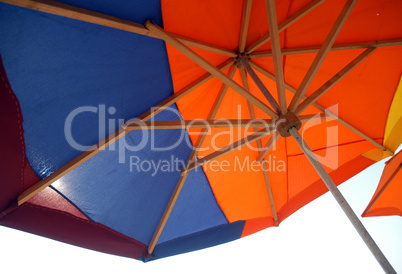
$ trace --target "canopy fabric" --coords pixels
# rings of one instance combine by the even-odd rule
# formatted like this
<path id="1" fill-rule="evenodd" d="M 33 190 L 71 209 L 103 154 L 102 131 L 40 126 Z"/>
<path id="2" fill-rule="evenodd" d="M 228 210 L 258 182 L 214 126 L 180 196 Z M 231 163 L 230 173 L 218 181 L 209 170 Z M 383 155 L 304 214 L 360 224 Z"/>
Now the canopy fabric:
<path id="1" fill-rule="evenodd" d="M 384 216 L 389 216 L 393 215 L 402 216 L 402 203 L 401 199 L 402 193 L 402 174 L 401 170 L 402 162 L 402 151 L 398 152 L 398 153 L 385 163 L 385 167 L 377 188 L 371 200 L 362 215 L 363 217 Z"/>
<path id="2" fill-rule="evenodd" d="M 392 61 L 401 56 L 400 47 L 380 48 L 318 100 L 319 104 L 339 113 L 339 116 L 362 129 L 369 135 L 382 143 L 388 112 L 401 71 L 401 63 Z M 235 6 L 232 1 L 168 1 L 162 8 L 165 30 L 231 49 L 236 48 L 240 34 L 241 1 Z M 240 171 L 228 173 L 214 172 L 206 164 L 205 168 L 207 176 L 220 206 L 230 221 L 245 220 L 258 229 L 273 225 L 268 198 L 262 173 Z M 326 192 L 324 185 L 294 141 L 290 139 L 282 139 L 277 142 L 275 151 L 265 158 L 277 163 L 281 161 L 286 162 L 288 172 L 270 172 L 270 179 L 280 222 L 306 203 Z M 326 150 L 327 155 L 338 155 L 337 169 L 328 169 L 332 178 L 338 184 L 353 176 L 373 163 L 361 155 L 370 149 L 371 144 L 333 120 L 329 119 L 304 131 L 304 137 L 311 146 L 313 151 L 323 150 L 331 140 L 326 137 L 337 130 L 336 148 Z M 340 43 L 386 39 L 399 36 L 401 23 L 397 15 L 401 8 L 399 3 L 388 1 L 358 1 L 336 41 Z M 280 34 L 284 48 L 315 46 L 322 43 L 343 6 L 337 1 L 327 1 Z M 221 83 L 216 81 L 198 88 L 193 93 L 178 102 L 178 107 L 185 120 L 200 118 L 206 119 L 219 90 Z M 167 46 L 175 91 L 180 90 L 205 71 L 169 45 Z M 363 51 L 361 48 L 355 50 L 330 52 L 311 85 L 306 95 L 311 94 L 349 62 Z M 284 56 L 284 71 L 286 82 L 293 87 L 298 87 L 316 54 L 312 53 Z M 238 118 L 237 106 L 242 110 L 242 118 L 250 118 L 246 100 L 229 88 L 216 118 Z M 253 1 L 247 46 L 268 31 L 264 1 Z M 277 6 L 278 22 L 283 21 L 311 1 L 278 1 Z M 223 156 L 219 160 L 234 163 L 237 157 L 242 164 L 248 158 L 256 158 L 258 153 L 246 148 L 241 151 Z M 216 66 L 226 60 L 223 56 L 195 49 L 196 52 Z M 272 58 L 254 58 L 253 61 L 274 74 Z M 248 77 L 251 92 L 261 100 L 268 103 L 253 81 Z M 268 90 L 276 90 L 276 82 L 259 74 Z M 311 106 L 302 114 L 315 114 L 321 112 Z M 265 114 L 255 107 L 256 117 L 270 118 Z M 211 138 L 207 137 L 203 144 L 204 148 L 211 147 Z M 270 50 L 270 42 L 256 50 Z M 233 77 L 236 82 L 241 83 L 239 72 Z M 291 100 L 293 94 L 287 90 L 287 102 Z M 207 150 L 198 154 L 205 156 L 213 151 Z M 194 144 L 198 136 L 191 136 Z M 389 82 L 380 79 L 395 79 Z M 219 130 L 215 129 L 213 134 L 218 134 Z M 277 95 L 273 91 L 273 95 L 277 100 Z M 240 139 L 245 136 L 235 136 Z M 261 142 L 267 142 L 268 137 Z M 378 28 L 380 21 L 382 28 Z"/>
<path id="3" fill-rule="evenodd" d="M 123 122 L 138 117 L 159 103 L 179 94 L 207 72 L 164 41 L 147 36 L 4 3 L 0 3 L 0 52 L 4 66 L 1 70 L 0 97 L 0 126 L 7 134 L 0 134 L 0 150 L 3 158 L 0 164 L 0 224 L 94 250 L 142 260 L 161 258 L 212 246 L 241 238 L 271 226 L 277 226 L 293 213 L 328 190 L 294 140 L 281 137 L 265 157 L 268 173 L 262 172 L 260 163 L 254 171 L 246 163 L 253 162 L 259 155 L 256 141 L 190 171 L 152 253 L 148 255 L 148 249 L 178 181 L 184 176 L 181 172 L 197 143 L 199 129 L 181 129 L 130 131 L 118 140 L 78 166 L 21 205 L 17 197 L 41 180 L 46 179 L 83 152 L 117 130 Z M 304 120 L 300 131 L 337 185 L 358 173 L 380 158 L 364 154 L 371 151 L 394 151 L 395 147 L 384 142 L 388 135 L 386 127 L 391 105 L 399 105 L 396 89 L 401 73 L 402 48 L 400 44 L 377 47 L 375 41 L 401 39 L 402 24 L 399 18 L 402 7 L 401 1 L 358 1 L 336 40 L 334 45 L 372 41 L 377 48 L 317 101 L 322 107 L 310 106 L 300 113 L 312 118 Z M 243 9 L 242 0 L 207 1 L 203 0 L 147 1 L 88 1 L 62 0 L 61 3 L 141 24 L 149 19 L 167 31 L 234 52 L 238 51 Z M 284 21 L 313 1 L 317 7 L 279 34 L 283 50 L 321 46 L 346 1 L 276 0 L 278 24 Z M 223 84 L 213 77 L 154 117 L 151 121 L 175 121 L 208 119 Z M 308 97 L 367 49 L 363 47 L 330 51 L 307 91 Z M 316 51 L 282 55 L 287 102 L 291 102 L 294 90 L 299 86 L 316 55 Z M 271 119 L 258 107 L 250 107 L 246 99 L 229 87 L 214 119 L 252 119 L 252 112 L 259 119 Z M 215 128 L 209 132 L 196 156 L 201 160 L 217 150 L 254 133 L 254 128 L 235 130 L 227 134 L 227 129 Z M 256 73 L 270 91 L 277 91 L 276 81 L 266 75 L 275 73 L 273 57 L 265 57 L 272 49 L 269 41 L 249 54 L 253 65 L 261 68 Z M 254 0 L 251 10 L 246 47 L 269 31 L 264 1 Z M 224 74 L 234 73 L 233 80 L 241 86 L 245 85 L 237 59 L 218 53 L 189 47 L 215 66 L 228 63 L 222 70 Z M 246 77 L 251 94 L 268 106 L 268 102 L 248 73 Z M 369 136 L 370 141 L 331 117 L 337 116 Z M 228 171 L 216 170 L 213 166 L 227 164 Z M 268 135 L 260 140 L 264 145 L 273 135 Z M 322 109 L 329 109 L 331 113 L 324 116 Z M 272 200 L 267 187 L 268 183 L 272 189 Z"/>

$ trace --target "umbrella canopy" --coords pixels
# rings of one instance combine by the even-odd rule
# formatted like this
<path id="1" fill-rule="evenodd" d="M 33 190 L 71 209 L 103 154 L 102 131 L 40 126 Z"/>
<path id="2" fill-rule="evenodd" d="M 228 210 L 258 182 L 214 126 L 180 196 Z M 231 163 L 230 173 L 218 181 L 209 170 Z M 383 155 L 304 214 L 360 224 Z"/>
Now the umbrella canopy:
<path id="1" fill-rule="evenodd" d="M 365 210 L 362 215 L 364 217 L 397 215 L 402 216 L 402 204 L 401 200 L 402 192 L 402 172 L 400 172 L 402 165 L 402 155 L 401 151 L 385 163 L 385 167 L 378 186 L 370 202 Z"/>
<path id="2" fill-rule="evenodd" d="M 310 164 L 294 130 L 298 128 L 325 168 L 319 172 L 329 173 L 335 183 L 339 184 L 395 150 L 384 143 L 387 119 L 401 71 L 402 40 L 400 14 L 402 7 L 400 1 L 276 1 L 141 1 L 47 1 L 7 0 L 1 6 L 0 50 L 6 70 L 2 71 L 1 102 L 2 127 L 10 133 L 2 136 L 1 148 L 8 160 L 2 160 L 1 171 L 3 177 L 0 207 L 3 211 L 0 224 L 92 249 L 133 258 L 160 258 L 211 246 L 240 238 L 278 224 L 301 207 L 326 192 L 323 181 Z M 121 122 L 136 118 L 116 131 Z"/>

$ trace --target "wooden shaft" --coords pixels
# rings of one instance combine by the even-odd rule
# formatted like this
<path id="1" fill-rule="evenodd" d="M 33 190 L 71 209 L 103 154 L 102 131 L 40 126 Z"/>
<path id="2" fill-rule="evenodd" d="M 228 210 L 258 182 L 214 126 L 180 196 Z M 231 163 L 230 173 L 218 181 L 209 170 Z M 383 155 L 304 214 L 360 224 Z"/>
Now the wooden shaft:
<path id="1" fill-rule="evenodd" d="M 248 144 L 256 141 L 272 133 L 274 131 L 268 128 L 264 128 L 264 129 L 258 131 L 240 140 L 229 145 L 210 154 L 182 169 L 182 173 L 188 172 L 211 161 L 227 154 L 233 151 L 238 148 L 242 147 Z"/>
<path id="2" fill-rule="evenodd" d="M 164 228 L 179 195 L 189 173 L 184 173 L 186 174 L 181 174 L 180 178 L 176 186 L 166 207 L 162 217 L 155 231 L 150 243 L 148 247 L 148 254 L 152 254 L 157 243 Z M 208 116 L 210 120 L 214 119 L 222 102 L 228 88 L 227 86 L 223 84 L 213 105 Z M 201 133 L 195 144 L 187 162 L 186 167 L 193 163 L 196 158 L 199 149 L 202 145 L 206 135 Z M 235 66 L 231 66 L 227 75 L 231 78 L 233 78 L 235 71 Z M 202 132 L 205 133 L 205 130 Z"/>
<path id="3" fill-rule="evenodd" d="M 243 5 L 240 33 L 239 42 L 239 47 L 238 49 L 239 53 L 243 53 L 244 51 L 247 39 L 247 36 L 250 18 L 252 5 L 252 0 L 244 0 Z"/>
<path id="4" fill-rule="evenodd" d="M 333 44 L 337 36 L 341 30 L 357 1 L 358 0 L 348 0 L 334 24 L 331 30 L 327 36 L 322 46 L 318 52 L 310 67 L 302 81 L 300 85 L 289 106 L 290 111 L 294 112 L 298 105 L 302 99 L 324 60 Z"/>
<path id="5" fill-rule="evenodd" d="M 265 182 L 269 200 L 272 213 L 274 221 L 277 226 L 279 225 L 279 221 L 273 196 L 272 188 L 270 182 L 267 168 L 266 163 L 264 160 L 261 164 L 262 166 Z M 241 78 L 243 83 L 243 85 L 248 92 L 250 92 L 247 78 L 246 73 L 244 68 L 240 69 Z M 248 102 L 248 106 L 251 120 L 252 119 L 256 119 L 256 117 L 253 105 Z M 263 150 L 262 149 L 262 145 L 261 140 L 261 139 L 257 140 L 257 146 L 259 151 Z M 258 130 L 257 126 L 254 130 L 256 133 Z"/>
<path id="6" fill-rule="evenodd" d="M 395 271 L 384 255 L 379 248 L 354 212 L 341 193 L 329 175 L 319 161 L 315 155 L 308 146 L 302 138 L 298 131 L 293 126 L 289 131 L 292 136 L 295 140 L 306 156 L 325 184 L 348 218 L 370 250 L 378 262 L 386 273 L 396 273 Z"/>
<path id="7" fill-rule="evenodd" d="M 369 56 L 377 49 L 375 48 L 368 48 L 362 53 L 354 59 L 334 76 L 318 89 L 304 100 L 297 108 L 294 113 L 298 115 L 308 108 L 311 105 L 328 91 L 337 83 L 351 71 Z"/>
<path id="8" fill-rule="evenodd" d="M 262 81 L 255 72 L 250 66 L 247 61 L 246 58 L 240 58 L 239 62 L 246 70 L 257 86 L 266 98 L 274 110 L 278 113 L 280 113 L 280 107 L 279 105 L 270 92 L 263 83 Z"/>
<path id="9" fill-rule="evenodd" d="M 275 112 L 256 97 L 244 90 L 244 88 L 218 70 L 211 64 L 206 60 L 196 53 L 187 47 L 182 43 L 173 37 L 171 36 L 158 26 L 154 24 L 147 20 L 146 26 L 149 30 L 153 32 L 161 38 L 202 67 L 221 81 L 230 87 L 257 107 L 259 108 L 272 118 L 277 120 L 278 116 Z"/>
<path id="10" fill-rule="evenodd" d="M 395 38 L 397 39 L 392 39 L 373 41 L 356 42 L 335 44 L 331 47 L 330 51 L 352 50 L 355 49 L 363 49 L 373 47 L 377 48 L 380 47 L 384 47 L 397 46 L 402 45 L 402 38 Z M 315 46 L 299 47 L 283 49 L 281 51 L 281 55 L 287 55 L 302 54 L 313 53 L 318 52 L 322 45 Z M 272 57 L 272 50 L 254 52 L 249 55 L 251 59 L 252 58 Z"/>
<path id="11" fill-rule="evenodd" d="M 363 213 L 362 216 L 366 215 L 369 210 L 371 209 L 374 204 L 386 189 L 392 181 L 400 171 L 402 168 L 402 162 L 398 167 L 392 174 L 381 189 L 373 199 L 372 199 Z"/>
<path id="12" fill-rule="evenodd" d="M 341 124 L 357 134 L 378 148 L 392 156 L 393 154 L 390 150 L 383 146 L 363 132 L 340 117 L 336 114 L 330 111 L 323 106 L 317 103 L 313 103 L 312 105 L 316 108 L 337 121 Z M 275 76 L 255 63 L 254 62 L 250 62 L 250 64 L 254 69 L 258 71 L 262 74 L 275 81 Z M 296 93 L 296 89 L 288 84 L 285 83 L 286 88 L 293 93 Z M 303 100 L 307 97 L 303 96 Z"/>
<path id="13" fill-rule="evenodd" d="M 269 31 L 271 35 L 271 45 L 273 53 L 274 71 L 275 69 L 277 91 L 279 104 L 280 106 L 281 114 L 286 115 L 287 113 L 287 107 L 285 87 L 284 80 L 284 76 L 282 60 L 280 40 L 277 22 L 277 17 L 276 13 L 275 0 L 265 0 L 266 4 L 267 12 L 268 19 Z M 248 68 L 251 70 L 251 67 Z"/>
<path id="14" fill-rule="evenodd" d="M 279 32 L 281 32 L 296 22 L 321 4 L 327 0 L 314 0 L 310 2 L 305 6 L 286 19 L 286 20 L 279 24 L 278 28 Z M 254 42 L 249 46 L 246 49 L 246 53 L 250 54 L 251 53 L 266 43 L 271 39 L 270 34 L 271 33 L 266 33 L 261 37 Z"/>

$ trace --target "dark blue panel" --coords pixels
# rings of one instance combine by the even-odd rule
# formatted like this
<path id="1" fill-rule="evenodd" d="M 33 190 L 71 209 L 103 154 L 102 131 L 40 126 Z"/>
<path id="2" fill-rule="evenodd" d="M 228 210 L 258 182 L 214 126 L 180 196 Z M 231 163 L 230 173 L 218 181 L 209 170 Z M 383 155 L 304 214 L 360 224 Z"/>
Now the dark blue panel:
<path id="1" fill-rule="evenodd" d="M 223 225 L 216 227 L 197 233 L 163 243 L 156 246 L 154 251 L 152 255 L 156 259 L 175 255 L 209 247 L 221 244 L 238 239 L 240 238 L 244 227 L 245 221 L 239 221 L 237 222 Z"/>
<path id="2" fill-rule="evenodd" d="M 161 13 L 160 0 L 142 0 L 138 1 L 132 0 L 112 0 L 114 1 L 106 0 L 60 0 L 57 2 L 61 2 L 70 5 L 82 8 L 117 17 L 123 19 L 128 20 L 142 24 L 148 19 L 155 21 L 158 25 L 162 25 L 162 18 Z"/>
<path id="3" fill-rule="evenodd" d="M 132 131 L 106 150 L 101 152 L 53 184 L 54 187 L 91 219 L 108 226 L 117 231 L 148 245 L 180 176 L 180 170 L 184 165 L 192 150 L 187 130 L 156 130 L 154 131 Z M 164 239 L 175 238 L 228 222 L 216 202 L 202 169 L 198 169 L 188 178 L 187 185 L 184 187 L 172 216 L 172 223 L 169 221 Z M 176 108 L 172 111 L 164 111 L 157 115 L 157 120 L 181 120 Z"/>
<path id="4" fill-rule="evenodd" d="M 216 226 L 229 223 L 216 201 L 205 174 L 201 168 L 199 168 L 190 172 L 168 220 L 158 242 L 159 244 L 181 236 L 191 234 L 197 232 Z"/>
<path id="5" fill-rule="evenodd" d="M 64 126 L 70 113 L 80 107 L 89 106 L 96 109 L 96 113 L 88 111 L 80 113 L 72 124 L 72 136 L 77 143 L 84 145 L 93 145 L 109 131 L 108 126 L 99 135 L 99 106 L 103 104 L 106 111 L 111 107 L 117 109 L 113 115 L 106 112 L 107 119 L 131 118 L 139 115 L 172 94 L 172 84 L 165 45 L 162 41 L 135 34 L 25 9 L 5 4 L 0 4 L 0 50 L 11 85 L 21 104 L 24 121 L 25 138 L 27 149 L 27 156 L 35 172 L 43 178 L 82 152 L 70 146 L 65 137 Z M 160 1 L 128 1 L 85 1 L 81 6 L 93 4 L 98 11 L 110 10 L 113 15 L 143 21 L 148 17 L 161 22 Z M 110 128 L 115 129 L 117 124 Z"/>

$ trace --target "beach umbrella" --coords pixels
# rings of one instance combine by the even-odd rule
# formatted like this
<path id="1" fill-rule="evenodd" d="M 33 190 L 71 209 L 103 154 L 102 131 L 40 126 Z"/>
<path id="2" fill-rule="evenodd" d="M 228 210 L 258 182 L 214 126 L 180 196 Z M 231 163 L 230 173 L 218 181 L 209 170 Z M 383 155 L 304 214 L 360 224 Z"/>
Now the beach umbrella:
<path id="1" fill-rule="evenodd" d="M 152 260 L 208 247 L 241 238 L 281 222 L 304 205 L 330 190 L 385 271 L 392 273 L 392 268 L 344 199 L 336 186 L 377 161 L 394 153 L 395 147 L 386 143 L 385 127 L 397 128 L 399 124 L 388 125 L 389 117 L 397 121 L 401 114 L 394 109 L 395 91 L 401 72 L 401 22 L 398 17 L 402 8 L 400 1 L 326 1 L 320 0 L 268 1 L 80 1 L 70 0 L 60 1 L 1 0 L 0 52 L 4 65 L 1 75 L 1 127 L 8 133 L 1 135 L 2 162 L 1 224 L 98 251 L 144 260 Z"/>
<path id="2" fill-rule="evenodd" d="M 389 160 L 385 163 L 385 167 L 378 186 L 370 202 L 365 210 L 362 215 L 363 217 L 382 216 L 386 216 L 397 215 L 402 216 L 402 206 L 401 202 L 402 190 L 402 174 L 400 171 L 402 167 L 402 153 L 399 152 Z"/>

